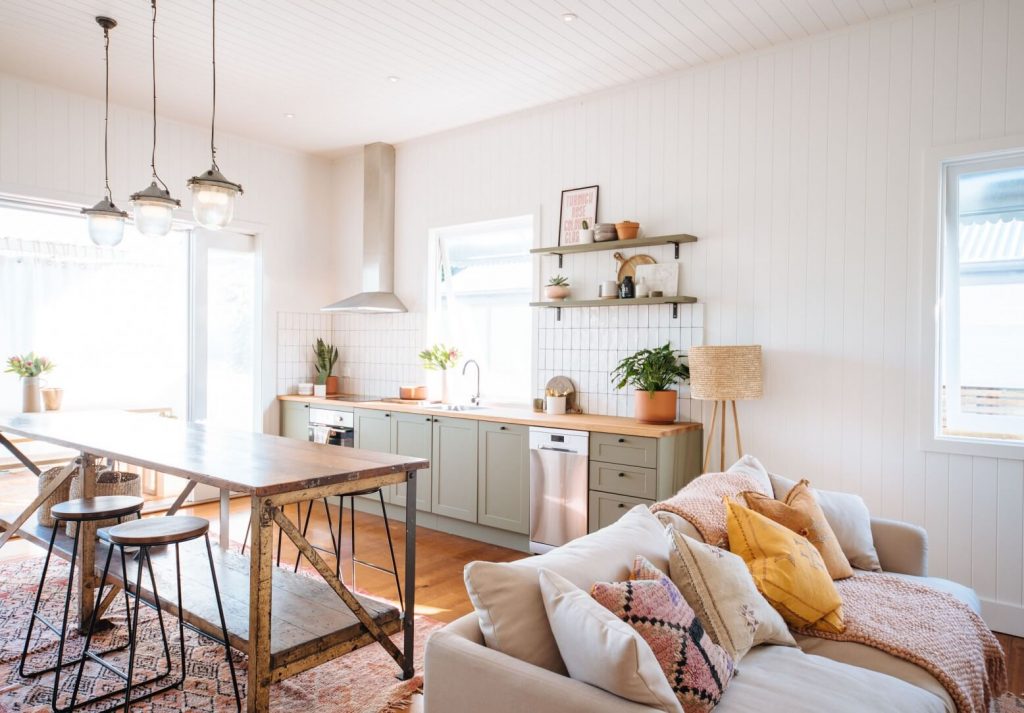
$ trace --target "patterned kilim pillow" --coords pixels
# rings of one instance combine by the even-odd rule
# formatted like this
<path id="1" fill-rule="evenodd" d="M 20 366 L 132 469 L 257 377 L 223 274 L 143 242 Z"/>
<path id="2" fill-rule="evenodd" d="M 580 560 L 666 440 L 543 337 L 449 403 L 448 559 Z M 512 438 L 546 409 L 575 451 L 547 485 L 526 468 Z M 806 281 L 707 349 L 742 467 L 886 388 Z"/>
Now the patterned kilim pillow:
<path id="1" fill-rule="evenodd" d="M 686 602 L 670 578 L 641 557 L 637 557 L 631 581 L 611 583 L 598 582 L 593 585 L 592 592 L 594 599 L 631 626 L 650 646 L 679 701 L 687 713 L 711 711 L 719 701 L 734 672 L 733 660 L 723 648 L 714 643 L 704 630 L 692 609 Z"/>

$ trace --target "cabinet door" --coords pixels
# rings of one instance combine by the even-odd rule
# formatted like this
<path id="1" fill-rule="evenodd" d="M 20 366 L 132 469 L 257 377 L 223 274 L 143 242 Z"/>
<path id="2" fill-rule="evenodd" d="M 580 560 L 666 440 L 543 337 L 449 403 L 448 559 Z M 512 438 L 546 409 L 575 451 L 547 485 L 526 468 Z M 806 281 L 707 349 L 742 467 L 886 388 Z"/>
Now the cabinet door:
<path id="1" fill-rule="evenodd" d="M 432 512 L 438 514 L 477 523 L 478 465 L 478 424 L 475 420 L 446 417 L 434 417 L 433 424 Z"/>
<path id="2" fill-rule="evenodd" d="M 590 491 L 589 498 L 589 532 L 593 532 L 615 522 L 634 507 L 641 504 L 648 506 L 652 505 L 654 501 L 627 496 L 616 495 L 595 491 Z"/>
<path id="3" fill-rule="evenodd" d="M 423 458 L 429 460 L 432 456 L 432 435 L 433 416 L 401 413 L 393 413 L 391 421 L 391 441 L 394 453 L 406 456 Z M 430 512 L 432 496 L 431 479 L 432 468 L 417 471 L 417 510 Z M 406 485 L 402 483 L 389 488 L 390 492 L 389 502 L 405 507 L 406 501 Z"/>
<path id="4" fill-rule="evenodd" d="M 391 431 L 391 412 L 368 409 L 354 409 L 355 437 L 355 447 L 367 450 L 386 453 L 392 452 Z M 379 497 L 374 493 L 369 495 L 359 496 L 379 503 Z M 389 498 L 391 486 L 385 486 L 384 491 L 385 501 Z"/>
<path id="5" fill-rule="evenodd" d="M 524 426 L 486 422 L 479 422 L 478 483 L 478 520 L 480 524 L 524 534 L 529 533 L 529 447 L 528 428 Z"/>
<path id="6" fill-rule="evenodd" d="M 309 440 L 308 421 L 309 407 L 307 403 L 296 401 L 280 401 L 280 435 L 285 437 L 303 440 Z"/>

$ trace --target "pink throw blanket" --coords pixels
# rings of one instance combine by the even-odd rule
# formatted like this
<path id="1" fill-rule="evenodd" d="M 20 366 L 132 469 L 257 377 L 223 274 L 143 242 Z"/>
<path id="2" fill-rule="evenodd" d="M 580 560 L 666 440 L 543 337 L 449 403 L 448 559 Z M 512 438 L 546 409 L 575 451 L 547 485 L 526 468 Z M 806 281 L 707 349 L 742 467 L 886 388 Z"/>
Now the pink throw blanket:
<path id="1" fill-rule="evenodd" d="M 770 490 L 766 490 L 761 482 L 746 474 L 734 472 L 704 474 L 689 483 L 675 495 L 667 500 L 656 503 L 651 507 L 651 512 L 667 511 L 682 517 L 695 527 L 706 543 L 711 544 L 728 549 L 728 540 L 726 518 L 726 510 L 723 504 L 723 497 L 737 498 L 740 493 L 747 491 L 754 491 L 771 498 L 775 496 Z"/>

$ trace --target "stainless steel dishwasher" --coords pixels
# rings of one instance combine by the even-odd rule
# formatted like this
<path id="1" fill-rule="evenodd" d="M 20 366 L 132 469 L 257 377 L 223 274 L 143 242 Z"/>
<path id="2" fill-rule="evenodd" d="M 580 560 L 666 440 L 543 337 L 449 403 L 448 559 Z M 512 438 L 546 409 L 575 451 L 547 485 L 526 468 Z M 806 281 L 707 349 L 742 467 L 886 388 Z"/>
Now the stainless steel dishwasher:
<path id="1" fill-rule="evenodd" d="M 530 442 L 530 552 L 536 554 L 541 554 L 588 533 L 588 456 L 589 434 L 583 431 L 577 431 L 532 427 L 529 432 Z"/>

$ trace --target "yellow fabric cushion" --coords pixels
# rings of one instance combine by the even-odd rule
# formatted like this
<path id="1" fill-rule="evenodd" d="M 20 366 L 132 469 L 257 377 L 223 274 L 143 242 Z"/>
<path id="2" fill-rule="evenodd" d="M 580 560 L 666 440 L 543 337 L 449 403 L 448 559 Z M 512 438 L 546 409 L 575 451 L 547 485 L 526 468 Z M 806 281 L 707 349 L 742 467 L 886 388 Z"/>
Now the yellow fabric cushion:
<path id="1" fill-rule="evenodd" d="M 726 500 L 729 550 L 743 558 L 760 592 L 793 628 L 807 628 L 833 633 L 843 633 L 844 627 L 841 598 L 817 549 L 804 537 L 762 515 L 731 500 Z"/>
<path id="2" fill-rule="evenodd" d="M 783 502 L 752 491 L 743 493 L 748 507 L 758 513 L 806 537 L 819 552 L 832 579 L 843 579 L 853 575 L 853 571 L 835 535 L 809 486 L 809 481 L 804 479 L 791 489 Z"/>

